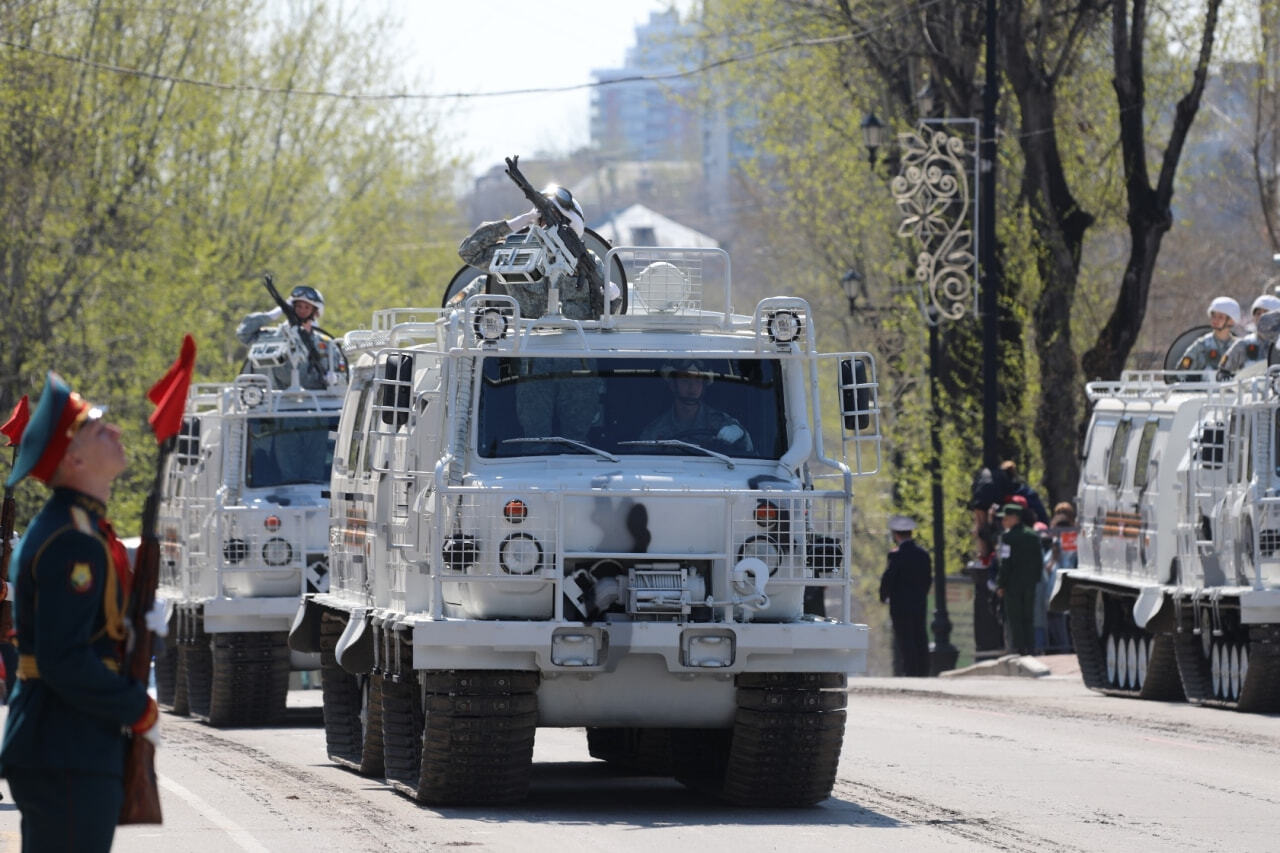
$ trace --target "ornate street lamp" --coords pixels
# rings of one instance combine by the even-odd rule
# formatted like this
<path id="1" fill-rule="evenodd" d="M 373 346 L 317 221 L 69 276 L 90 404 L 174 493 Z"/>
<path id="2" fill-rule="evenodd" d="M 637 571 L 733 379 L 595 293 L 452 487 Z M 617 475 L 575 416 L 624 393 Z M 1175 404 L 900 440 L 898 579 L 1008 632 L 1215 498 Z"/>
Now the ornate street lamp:
<path id="1" fill-rule="evenodd" d="M 950 641 L 952 627 L 947 602 L 945 531 L 943 505 L 941 421 L 939 380 L 940 360 L 939 325 L 978 310 L 977 265 L 977 119 L 927 118 L 935 103 L 932 89 L 927 84 L 916 96 L 923 116 L 914 130 L 900 134 L 901 169 L 891 182 L 891 191 L 902 215 L 898 230 L 899 236 L 912 239 L 917 247 L 915 278 L 920 295 L 920 306 L 928 331 L 930 408 L 931 480 L 935 609 L 931 628 L 935 639 L 931 670 L 934 674 L 954 668 L 959 652 Z M 957 125 L 969 127 L 969 140 L 951 130 Z"/>
<path id="2" fill-rule="evenodd" d="M 877 151 L 887 142 L 888 130 L 873 112 L 869 112 L 864 118 L 860 126 L 865 146 L 868 151 L 868 163 L 873 166 L 877 163 Z"/>

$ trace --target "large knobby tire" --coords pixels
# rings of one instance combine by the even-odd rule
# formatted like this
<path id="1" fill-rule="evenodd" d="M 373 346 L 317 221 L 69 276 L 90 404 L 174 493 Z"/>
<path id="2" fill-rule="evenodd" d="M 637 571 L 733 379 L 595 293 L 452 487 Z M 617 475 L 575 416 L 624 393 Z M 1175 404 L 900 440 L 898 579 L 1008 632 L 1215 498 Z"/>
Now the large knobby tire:
<path id="1" fill-rule="evenodd" d="M 156 703 L 161 709 L 170 711 L 174 709 L 178 691 L 178 640 L 177 621 L 176 617 L 170 620 L 167 638 L 156 638 L 161 647 L 154 657 L 154 675 L 156 687 Z M 183 700 L 185 703 L 185 683 L 182 683 Z"/>
<path id="2" fill-rule="evenodd" d="M 210 706 L 212 683 L 212 642 L 210 636 L 202 628 L 203 617 L 201 612 L 195 616 L 195 626 L 189 641 L 182 648 L 185 659 L 181 664 L 186 672 L 188 708 L 190 715 L 207 720 Z"/>
<path id="3" fill-rule="evenodd" d="M 207 722 L 216 727 L 269 725 L 282 718 L 286 707 L 290 664 L 286 632 L 232 632 L 212 635 L 212 684 Z"/>
<path id="4" fill-rule="evenodd" d="M 323 715 L 327 752 L 332 761 L 358 771 L 362 765 L 364 736 L 360 718 L 362 691 L 357 677 L 345 671 L 337 664 L 335 653 L 336 645 L 346 626 L 346 618 L 327 611 L 321 615 L 320 640 Z"/>
<path id="5" fill-rule="evenodd" d="M 744 673 L 737 677 L 737 708 L 721 797 L 734 805 L 765 807 L 796 807 L 813 805 L 829 797 L 834 786 L 843 739 L 847 705 L 846 676 L 842 673 Z"/>
<path id="6" fill-rule="evenodd" d="M 396 789 L 416 797 L 425 718 L 417 675 L 410 669 L 384 679 L 381 692 L 382 708 L 382 742 L 384 761 L 384 779 Z"/>
<path id="7" fill-rule="evenodd" d="M 514 803 L 527 797 L 537 719 L 538 673 L 522 671 L 429 671 L 420 674 L 425 688 L 425 720 L 416 799 L 430 805 L 488 805 Z"/>

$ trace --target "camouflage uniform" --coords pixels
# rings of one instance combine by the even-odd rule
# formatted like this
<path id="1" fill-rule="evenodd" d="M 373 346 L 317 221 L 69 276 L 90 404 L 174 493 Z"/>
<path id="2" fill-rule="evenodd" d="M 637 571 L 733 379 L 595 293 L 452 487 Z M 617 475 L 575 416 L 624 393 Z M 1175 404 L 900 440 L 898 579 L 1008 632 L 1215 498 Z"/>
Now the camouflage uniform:
<path id="1" fill-rule="evenodd" d="M 300 327 L 297 332 L 305 348 L 309 338 L 313 342 L 319 357 L 320 370 L 309 358 L 299 367 L 299 382 L 302 388 L 316 390 L 329 388 L 327 373 L 331 368 L 330 348 L 338 346 L 333 339 L 317 329 L 307 330 Z M 247 314 L 236 329 L 236 337 L 245 345 L 276 340 L 285 340 L 284 324 L 265 329 L 277 316 L 269 312 Z M 292 380 L 292 365 L 287 363 L 272 369 L 271 379 L 274 387 L 282 389 L 290 387 Z"/>
<path id="2" fill-rule="evenodd" d="M 1230 378 L 1247 364 L 1267 360 L 1271 349 L 1280 334 L 1280 310 L 1265 313 L 1258 319 L 1256 331 L 1235 341 L 1222 357 L 1218 366 L 1220 379 Z"/>
<path id="3" fill-rule="evenodd" d="M 561 276 L 558 283 L 562 316 L 578 320 L 597 320 L 604 312 L 604 294 L 592 288 L 585 271 L 580 270 L 576 276 Z M 483 223 L 459 245 L 458 253 L 464 262 L 477 269 L 487 272 L 494 255 L 506 237 L 513 232 L 505 220 Z M 528 283 L 502 283 L 498 285 L 517 300 L 522 318 L 538 318 L 547 313 L 547 285 L 542 280 Z M 461 301 L 478 292 L 483 285 L 483 279 L 479 279 L 463 289 L 456 299 Z M 600 259 L 592 253 L 591 257 L 603 281 L 604 269 Z"/>
<path id="4" fill-rule="evenodd" d="M 750 435 L 734 417 L 702 403 L 692 423 L 677 423 L 674 416 L 674 409 L 668 411 L 647 425 L 639 435 L 639 440 L 655 440 L 683 438 L 694 443 L 700 443 L 715 437 L 726 427 L 735 427 L 742 432 L 740 437 L 727 443 L 740 452 L 748 453 L 754 451 Z"/>
<path id="5" fill-rule="evenodd" d="M 1197 339 L 1188 346 L 1178 364 L 1178 369 L 1183 370 L 1203 371 L 1217 368 L 1219 363 L 1234 339 L 1230 338 L 1224 342 L 1217 339 L 1211 331 Z"/>

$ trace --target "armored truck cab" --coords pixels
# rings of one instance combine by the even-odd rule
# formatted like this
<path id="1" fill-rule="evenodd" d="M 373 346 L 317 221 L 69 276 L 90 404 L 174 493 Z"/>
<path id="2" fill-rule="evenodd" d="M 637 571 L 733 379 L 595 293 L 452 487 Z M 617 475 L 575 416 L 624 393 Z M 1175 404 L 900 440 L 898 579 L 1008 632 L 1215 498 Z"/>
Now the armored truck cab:
<path id="1" fill-rule="evenodd" d="M 1262 364 L 1231 383 L 1157 372 L 1126 372 L 1118 383 L 1091 383 L 1087 390 L 1095 407 L 1086 443 L 1079 492 L 1079 568 L 1061 573 L 1051 606 L 1070 612 L 1072 635 L 1085 684 L 1102 692 L 1156 699 L 1188 699 L 1247 711 L 1280 708 L 1280 648 L 1276 625 L 1280 620 L 1280 501 L 1275 497 L 1276 374 L 1259 375 Z"/>
<path id="2" fill-rule="evenodd" d="M 750 317 L 732 313 L 728 257 L 717 250 L 618 249 L 611 253 L 632 281 L 631 313 L 588 321 L 522 317 L 510 297 L 479 294 L 455 310 L 402 309 L 376 313 L 372 329 L 347 335 L 353 376 L 340 422 L 332 481 L 330 590 L 306 595 L 290 634 L 291 647 L 323 654 L 325 732 L 331 757 L 432 804 L 508 802 L 525 796 L 536 727 L 586 727 L 591 753 L 612 762 L 664 772 L 742 804 L 797 805 L 823 800 L 831 791 L 843 733 L 846 675 L 865 671 L 866 627 L 851 622 L 849 547 L 853 479 L 878 470 L 879 441 L 874 362 L 868 353 L 817 354 L 812 310 L 803 299 L 763 299 Z M 828 455 L 823 443 L 823 388 L 840 404 L 827 425 L 842 438 L 840 460 Z M 699 400 L 679 399 L 691 379 L 701 389 Z"/>
<path id="3" fill-rule="evenodd" d="M 329 492 L 334 432 L 344 397 L 346 372 L 337 347 L 325 348 L 335 385 L 317 391 L 299 387 L 295 370 L 291 387 L 275 387 L 270 372 L 286 361 L 278 340 L 251 347 L 246 371 L 230 383 L 194 385 L 190 391 L 176 448 L 167 461 L 158 524 L 161 541 L 160 597 L 168 601 L 171 611 L 169 635 L 155 665 L 158 704 L 174 713 L 194 715 L 213 725 L 258 725 L 277 719 L 284 711 L 291 670 L 319 670 L 319 656 L 289 651 L 286 634 L 303 593 L 328 590 Z"/>

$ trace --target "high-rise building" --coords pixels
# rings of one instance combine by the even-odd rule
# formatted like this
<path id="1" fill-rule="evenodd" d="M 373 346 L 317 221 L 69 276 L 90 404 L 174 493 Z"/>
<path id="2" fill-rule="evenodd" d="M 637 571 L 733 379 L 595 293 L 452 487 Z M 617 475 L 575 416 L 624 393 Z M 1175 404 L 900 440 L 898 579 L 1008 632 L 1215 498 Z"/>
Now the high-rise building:
<path id="1" fill-rule="evenodd" d="M 689 68 L 689 43 L 694 29 L 688 24 L 681 24 L 677 10 L 668 11 L 651 13 L 648 23 L 637 27 L 635 45 L 628 49 L 623 68 L 592 70 L 593 79 L 600 84 L 593 90 L 590 123 L 591 146 L 598 154 L 611 160 L 697 160 L 701 158 L 702 129 L 697 112 L 687 100 L 693 95 L 697 83 L 689 77 L 661 77 Z"/>

